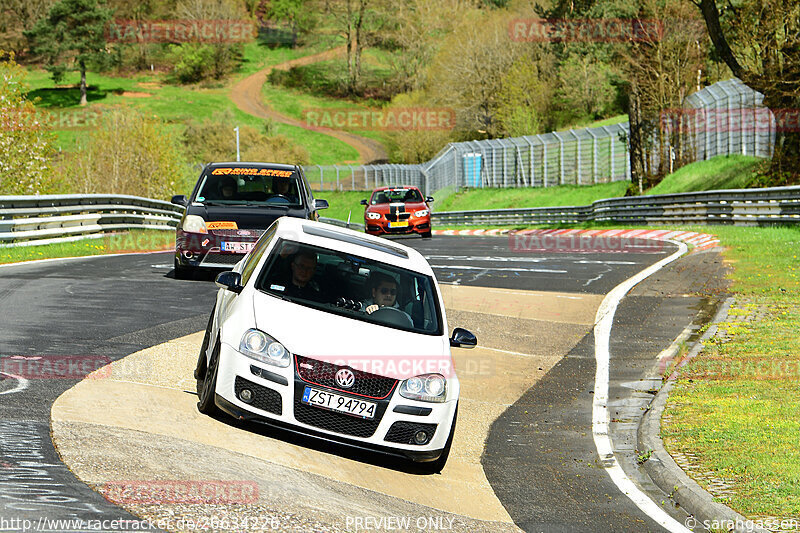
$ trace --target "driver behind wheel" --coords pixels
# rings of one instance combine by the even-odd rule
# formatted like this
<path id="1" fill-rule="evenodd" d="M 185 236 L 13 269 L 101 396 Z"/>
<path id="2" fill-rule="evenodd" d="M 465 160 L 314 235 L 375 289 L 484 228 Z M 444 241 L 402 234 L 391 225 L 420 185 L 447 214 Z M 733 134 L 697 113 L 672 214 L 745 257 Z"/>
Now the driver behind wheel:
<path id="1" fill-rule="evenodd" d="M 380 272 L 373 272 L 370 277 L 371 297 L 363 302 L 363 308 L 366 313 L 370 314 L 382 307 L 390 307 L 398 309 L 397 297 L 398 287 L 397 283 L 393 277 Z"/>
<path id="2" fill-rule="evenodd" d="M 272 181 L 272 194 L 277 195 L 283 196 L 293 201 L 297 201 L 297 197 L 291 183 L 289 178 L 279 177 L 274 177 Z"/>

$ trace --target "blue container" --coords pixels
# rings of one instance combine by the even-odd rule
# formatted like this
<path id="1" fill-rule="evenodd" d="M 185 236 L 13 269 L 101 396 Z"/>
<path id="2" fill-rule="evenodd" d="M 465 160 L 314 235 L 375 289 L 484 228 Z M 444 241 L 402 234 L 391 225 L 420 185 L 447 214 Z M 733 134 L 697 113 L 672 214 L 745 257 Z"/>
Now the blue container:
<path id="1" fill-rule="evenodd" d="M 481 153 L 468 153 L 463 156 L 464 165 L 465 181 L 467 187 L 482 187 L 481 172 Z"/>

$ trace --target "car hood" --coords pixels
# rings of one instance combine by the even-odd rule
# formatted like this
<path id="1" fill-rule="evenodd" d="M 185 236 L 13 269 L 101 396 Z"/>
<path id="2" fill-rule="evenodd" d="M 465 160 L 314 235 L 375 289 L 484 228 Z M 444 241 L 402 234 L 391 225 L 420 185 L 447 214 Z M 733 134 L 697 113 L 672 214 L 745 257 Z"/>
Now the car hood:
<path id="1" fill-rule="evenodd" d="M 301 208 L 288 209 L 284 207 L 238 206 L 193 206 L 188 209 L 187 214 L 198 215 L 208 222 L 217 221 L 235 221 L 239 229 L 266 229 L 278 218 L 282 216 L 289 216 L 305 218 L 305 211 Z"/>
<path id="2" fill-rule="evenodd" d="M 449 340 L 443 336 L 426 335 L 389 328 L 302 306 L 256 291 L 253 296 L 254 314 L 257 327 L 280 342 L 292 353 L 397 379 L 406 379 L 423 373 L 438 372 L 449 375 L 452 368 Z"/>
<path id="3" fill-rule="evenodd" d="M 371 212 L 384 213 L 388 213 L 392 211 L 392 206 L 397 206 L 401 207 L 400 212 L 412 212 L 429 208 L 424 202 L 406 202 L 408 203 L 386 204 L 381 204 L 369 205 L 367 210 Z"/>

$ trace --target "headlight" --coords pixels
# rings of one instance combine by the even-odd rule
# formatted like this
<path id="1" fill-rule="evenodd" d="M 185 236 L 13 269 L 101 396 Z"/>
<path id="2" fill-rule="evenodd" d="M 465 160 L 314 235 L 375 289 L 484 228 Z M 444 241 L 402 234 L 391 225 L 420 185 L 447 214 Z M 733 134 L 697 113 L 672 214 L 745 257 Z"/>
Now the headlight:
<path id="1" fill-rule="evenodd" d="M 381 217 L 380 213 L 367 212 L 367 218 L 369 219 L 376 220 L 381 218 Z"/>
<path id="2" fill-rule="evenodd" d="M 239 350 L 242 354 L 264 363 L 281 367 L 288 367 L 290 363 L 290 354 L 283 345 L 268 335 L 261 331 L 256 329 L 249 329 L 243 336 L 241 341 Z"/>
<path id="3" fill-rule="evenodd" d="M 187 215 L 184 220 L 182 229 L 186 232 L 206 234 L 208 233 L 205 222 L 203 218 L 197 215 Z"/>
<path id="4" fill-rule="evenodd" d="M 440 403 L 445 401 L 446 393 L 446 380 L 441 374 L 425 374 L 405 380 L 401 384 L 399 390 L 401 396 L 410 399 Z"/>
<path id="5" fill-rule="evenodd" d="M 423 209 L 425 210 L 421 210 L 414 212 L 414 216 L 417 217 L 423 217 L 428 215 L 429 214 L 429 210 L 427 209 Z"/>

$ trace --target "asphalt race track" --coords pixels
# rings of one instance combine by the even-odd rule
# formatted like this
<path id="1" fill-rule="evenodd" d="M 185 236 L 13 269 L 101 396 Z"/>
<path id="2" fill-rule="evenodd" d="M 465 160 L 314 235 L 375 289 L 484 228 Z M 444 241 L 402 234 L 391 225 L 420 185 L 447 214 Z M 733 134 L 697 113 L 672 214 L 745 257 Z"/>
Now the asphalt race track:
<path id="1" fill-rule="evenodd" d="M 540 354 L 542 362 L 524 370 L 535 375 L 535 385 L 521 389 L 486 420 L 487 442 L 463 443 L 476 449 L 489 487 L 502 505 L 496 514 L 475 512 L 463 525 L 466 531 L 487 520 L 485 530 L 499 529 L 503 521 L 527 531 L 658 531 L 663 530 L 621 493 L 598 464 L 591 432 L 591 405 L 595 370 L 591 321 L 568 318 L 590 304 L 595 306 L 614 286 L 676 250 L 671 244 L 654 253 L 514 253 L 504 237 L 438 237 L 431 239 L 398 239 L 404 244 L 415 247 L 429 259 L 443 288 L 450 327 L 467 326 L 502 359 L 502 354 Z M 80 381 L 80 371 L 72 369 L 63 375 L 18 376 L 13 370 L 68 359 L 99 366 L 204 329 L 216 290 L 211 276 L 193 281 L 174 281 L 169 252 L 42 262 L 0 268 L 0 354 L 2 361 L 0 380 L 0 529 L 22 530 L 24 524 L 53 531 L 75 528 L 48 526 L 41 519 L 136 519 L 132 514 L 112 504 L 80 480 L 62 462 L 51 441 L 51 408 L 56 400 Z M 611 401 L 619 408 L 612 434 L 623 455 L 635 452 L 625 438 L 625 402 L 642 391 L 636 384 L 652 366 L 656 356 L 706 307 L 706 299 L 694 295 L 719 273 L 718 255 L 704 252 L 690 255 L 634 289 L 618 309 L 611 340 Z M 359 463 L 385 472 L 388 479 L 401 474 L 405 484 L 428 483 L 425 477 L 402 471 L 402 467 L 309 442 L 281 440 L 288 453 L 308 447 L 357 472 Z M 501 314 L 502 306 L 487 299 L 487 290 L 522 302 L 541 319 Z M 415 503 L 401 492 L 360 485 L 355 493 L 365 503 L 380 496 Z M 327 521 L 323 503 L 319 514 L 304 523 L 307 528 L 359 530 L 352 522 Z M 344 486 L 341 478 L 326 476 L 323 467 L 309 470 L 330 495 Z M 656 501 L 665 498 L 630 466 L 626 470 Z M 215 462 L 213 450 L 194 446 L 194 453 Z M 447 468 L 442 476 L 426 476 L 447 491 Z M 93 405 L 84 405 L 80 417 L 93 418 Z M 498 370 L 492 378 L 502 393 L 502 375 Z M 455 497 L 446 511 L 452 514 L 460 505 Z M 685 518 L 681 510 L 669 510 L 680 523 Z M 291 475 L 291 468 L 282 463 L 282 475 Z"/>

